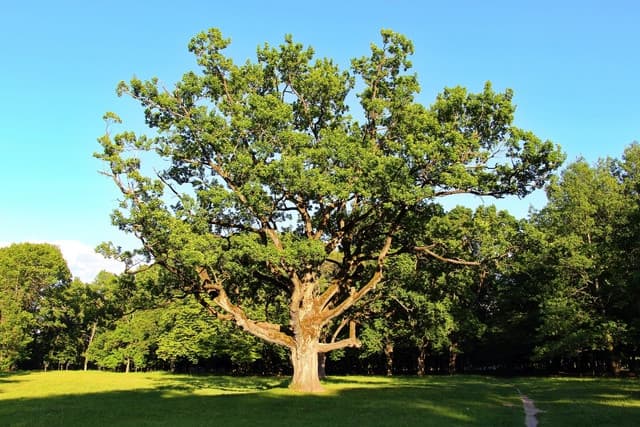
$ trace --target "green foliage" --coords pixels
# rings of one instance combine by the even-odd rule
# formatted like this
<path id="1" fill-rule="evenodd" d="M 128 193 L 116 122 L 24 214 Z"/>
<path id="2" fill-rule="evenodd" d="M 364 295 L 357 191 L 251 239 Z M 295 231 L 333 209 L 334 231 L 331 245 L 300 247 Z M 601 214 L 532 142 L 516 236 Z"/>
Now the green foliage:
<path id="1" fill-rule="evenodd" d="M 570 165 L 558 179 L 553 180 L 547 191 L 549 204 L 534 216 L 534 221 L 545 234 L 543 252 L 539 262 L 545 263 L 550 279 L 540 290 L 541 323 L 538 329 L 539 343 L 536 353 L 537 358 L 568 356 L 580 359 L 591 357 L 598 352 L 606 354 L 613 371 L 617 373 L 620 350 L 628 344 L 635 342 L 629 349 L 637 348 L 637 342 L 633 337 L 634 316 L 629 316 L 638 302 L 632 277 L 638 270 L 628 258 L 638 252 L 637 241 L 633 244 L 629 239 L 637 229 L 634 218 L 638 204 L 637 194 L 629 191 L 633 186 L 634 167 L 631 162 L 605 159 L 592 166 L 581 160 Z M 630 159 L 634 158 L 634 144 L 624 154 Z"/>
<path id="2" fill-rule="evenodd" d="M 30 346 L 46 323 L 47 305 L 70 283 L 71 275 L 66 263 L 57 247 L 47 244 L 22 243 L 13 245 L 0 249 L 0 370 L 14 370 L 19 362 L 31 358 Z"/>
<path id="3" fill-rule="evenodd" d="M 33 337 L 30 332 L 33 330 L 35 323 L 33 314 L 23 309 L 15 300 L 3 298 L 0 308 L 0 313 L 2 317 L 0 319 L 0 370 L 4 371 L 15 370 L 19 361 L 27 357 L 26 350 L 29 344 L 33 341 Z"/>
<path id="4" fill-rule="evenodd" d="M 212 342 L 216 335 L 214 320 L 203 312 L 202 306 L 185 302 L 176 302 L 160 313 L 161 321 L 161 331 L 158 341 L 158 347 L 156 351 L 159 358 L 173 363 L 177 360 L 184 359 L 195 364 L 202 358 L 211 357 L 214 348 Z"/>
<path id="5" fill-rule="evenodd" d="M 133 367 L 140 369 L 147 367 L 149 363 L 153 361 L 152 353 L 157 344 L 159 331 L 158 312 L 151 310 L 144 310 L 123 316 L 115 322 L 114 327 L 98 335 L 87 351 L 89 359 L 95 361 L 98 366 L 110 369 L 114 369 L 124 367 L 127 372 Z"/>
<path id="6" fill-rule="evenodd" d="M 224 322 L 214 318 L 204 311 L 202 306 L 198 305 L 192 300 L 174 301 L 160 312 L 161 322 L 161 329 L 156 352 L 159 359 L 174 363 L 180 360 L 185 360 L 193 364 L 212 356 L 223 357 L 228 357 L 231 362 L 237 365 L 245 365 L 250 364 L 261 358 L 264 345 L 254 337 L 243 332 L 228 322 Z"/>

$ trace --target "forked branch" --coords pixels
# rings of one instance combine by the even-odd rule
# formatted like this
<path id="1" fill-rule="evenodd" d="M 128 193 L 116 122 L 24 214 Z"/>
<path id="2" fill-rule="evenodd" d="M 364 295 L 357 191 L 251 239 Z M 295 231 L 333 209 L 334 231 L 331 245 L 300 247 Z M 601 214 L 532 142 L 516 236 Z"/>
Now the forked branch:
<path id="1" fill-rule="evenodd" d="M 211 280 L 208 271 L 204 268 L 199 268 L 198 272 L 202 285 L 203 289 L 213 295 L 213 299 L 214 303 L 231 316 L 232 320 L 240 327 L 255 336 L 269 342 L 285 346 L 291 348 L 295 348 L 295 341 L 291 336 L 283 332 L 281 325 L 265 322 L 259 322 L 249 319 L 242 308 L 232 303 L 227 294 L 220 280 Z"/>
<path id="2" fill-rule="evenodd" d="M 352 319 L 349 323 L 349 337 L 345 339 L 338 341 L 333 341 L 329 343 L 320 343 L 318 347 L 318 351 L 325 353 L 343 348 L 350 347 L 354 347 L 358 348 L 361 346 L 361 342 L 357 339 L 356 334 L 356 323 Z"/>

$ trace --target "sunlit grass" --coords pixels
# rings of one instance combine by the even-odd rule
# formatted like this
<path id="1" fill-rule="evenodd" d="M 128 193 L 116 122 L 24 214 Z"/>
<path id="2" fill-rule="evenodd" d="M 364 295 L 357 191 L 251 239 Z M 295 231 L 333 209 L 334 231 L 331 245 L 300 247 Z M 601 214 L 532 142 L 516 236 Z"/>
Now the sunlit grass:
<path id="1" fill-rule="evenodd" d="M 190 426 L 209 425 L 232 426 L 423 426 L 523 426 L 524 415 L 518 390 L 532 398 L 544 413 L 540 414 L 541 426 L 576 426 L 605 425 L 628 426 L 640 425 L 640 388 L 636 380 L 507 379 L 475 376 L 396 377 L 392 378 L 355 376 L 329 378 L 325 383 L 326 392 L 319 395 L 298 395 L 287 388 L 288 378 L 171 375 L 167 373 L 55 372 L 0 375 L 0 426 Z"/>
<path id="2" fill-rule="evenodd" d="M 296 426 L 393 426 L 434 425 L 443 426 L 472 425 L 510 426 L 521 419 L 521 409 L 512 387 L 494 379 L 474 377 L 383 378 L 377 377 L 338 377 L 329 379 L 325 384 L 327 391 L 320 395 L 299 395 L 287 389 L 287 378 L 242 378 L 218 376 L 192 376 L 161 373 L 125 373 L 89 372 L 57 372 L 20 374 L 0 377 L 0 425 L 17 426 L 83 426 L 90 425 L 147 426 L 213 425 L 230 426 Z"/>
<path id="3" fill-rule="evenodd" d="M 537 407 L 543 411 L 538 416 L 541 425 L 560 426 L 640 426 L 640 382 L 636 379 L 590 378 L 529 378 L 516 381 L 518 385 L 529 397 L 535 401 Z"/>

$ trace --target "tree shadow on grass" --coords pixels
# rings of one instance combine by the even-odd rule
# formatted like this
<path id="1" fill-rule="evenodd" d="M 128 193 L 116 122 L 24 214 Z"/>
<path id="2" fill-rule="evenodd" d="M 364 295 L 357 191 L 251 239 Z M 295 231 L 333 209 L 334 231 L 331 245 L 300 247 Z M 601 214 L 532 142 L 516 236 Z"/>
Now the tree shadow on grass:
<path id="1" fill-rule="evenodd" d="M 222 392 L 236 393 L 260 391 L 286 387 L 289 383 L 289 379 L 284 377 L 238 377 L 211 375 L 174 375 L 168 374 L 155 380 L 159 383 L 157 390 L 166 390 L 188 392 L 194 392 L 200 390 L 218 390 Z"/>
<path id="2" fill-rule="evenodd" d="M 27 375 L 31 372 L 25 371 L 14 371 L 6 372 L 0 371 L 0 381 L 14 377 L 25 376 L 23 375 Z"/>
<path id="3" fill-rule="evenodd" d="M 157 388 L 133 390 L 61 395 L 33 398 L 0 399 L 0 425 L 5 426 L 201 426 L 333 426 L 471 426 L 514 426 L 523 424 L 524 416 L 521 403 L 515 387 L 534 398 L 541 409 L 549 411 L 540 415 L 542 423 L 547 426 L 585 426 L 596 425 L 636 426 L 640 417 L 640 386 L 638 382 L 608 382 L 596 383 L 556 381 L 552 379 L 516 380 L 507 382 L 497 379 L 481 377 L 372 378 L 362 377 L 331 378 L 326 382 L 327 392 L 319 395 L 296 395 L 286 389 L 287 379 L 279 378 L 204 376 L 180 376 L 167 374 L 159 377 Z M 629 405 L 617 405 L 617 398 L 631 400 Z M 15 375 L 4 375 L 0 380 L 12 381 Z"/>
<path id="4" fill-rule="evenodd" d="M 483 384 L 472 387 L 429 388 L 417 386 L 386 384 L 382 387 L 369 384 L 364 387 L 354 384 L 347 388 L 332 384 L 326 393 L 318 395 L 296 395 L 282 386 L 263 391 L 258 391 L 238 393 L 237 378 L 225 377 L 196 377 L 193 385 L 188 385 L 190 377 L 185 377 L 182 390 L 162 385 L 156 389 L 132 391 L 122 391 L 8 400 L 0 400 L 0 425 L 15 426 L 163 426 L 300 426 L 405 426 L 428 425 L 447 427 L 471 425 L 490 426 L 514 426 L 522 423 L 521 408 L 501 404 L 515 399 L 509 388 L 496 383 Z M 223 394 L 202 395 L 208 390 L 203 384 L 232 388 L 230 392 L 215 388 Z M 418 386 L 419 381 L 409 381 Z"/>
<path id="5" fill-rule="evenodd" d="M 10 383 L 14 383 L 19 381 L 19 377 L 22 376 L 28 375 L 28 372 L 20 371 L 16 371 L 18 372 L 0 372 L 0 384 Z M 0 390 L 0 393 L 2 393 L 2 390 Z"/>

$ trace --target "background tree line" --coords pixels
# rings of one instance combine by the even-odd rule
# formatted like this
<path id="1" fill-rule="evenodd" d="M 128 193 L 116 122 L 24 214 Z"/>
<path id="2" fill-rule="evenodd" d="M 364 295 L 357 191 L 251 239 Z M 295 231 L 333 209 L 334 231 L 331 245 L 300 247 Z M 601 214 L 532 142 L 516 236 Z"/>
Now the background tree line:
<path id="1" fill-rule="evenodd" d="M 546 186 L 548 205 L 522 221 L 492 206 L 473 209 L 458 207 L 446 212 L 435 204 L 428 223 L 417 222 L 406 231 L 406 238 L 449 260 L 407 253 L 389 260 L 386 286 L 378 287 L 368 304 L 354 306 L 334 329 L 339 332 L 321 339 L 330 344 L 353 320 L 359 332 L 362 349 L 347 348 L 321 356 L 321 368 L 330 373 L 424 374 L 437 372 L 482 371 L 513 373 L 554 372 L 597 374 L 637 370 L 640 338 L 640 193 L 640 145 L 630 144 L 620 159 L 608 158 L 591 165 L 581 159 L 569 165 Z M 73 278 L 59 250 L 52 245 L 23 243 L 0 248 L 0 370 L 31 369 L 78 369 L 97 368 L 124 371 L 146 369 L 188 370 L 261 374 L 287 373 L 291 370 L 286 350 L 246 334 L 231 323 L 209 315 L 193 297 L 169 292 L 165 282 L 177 279 L 154 267 L 131 276 L 102 273 L 89 285 Z M 256 318 L 286 318 L 287 305 L 276 297 L 258 289 L 244 308 Z"/>

